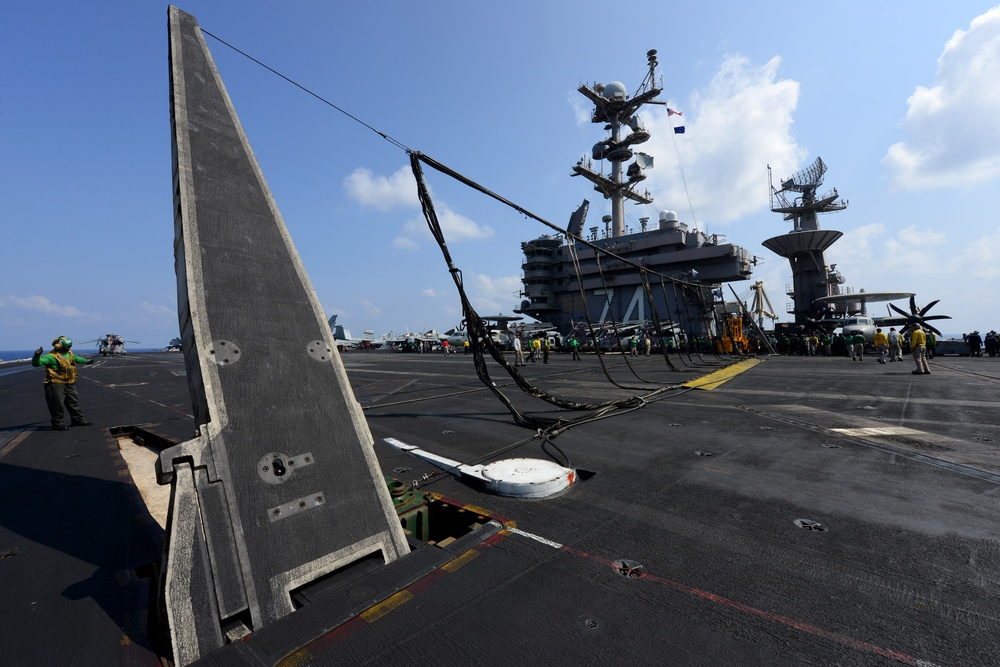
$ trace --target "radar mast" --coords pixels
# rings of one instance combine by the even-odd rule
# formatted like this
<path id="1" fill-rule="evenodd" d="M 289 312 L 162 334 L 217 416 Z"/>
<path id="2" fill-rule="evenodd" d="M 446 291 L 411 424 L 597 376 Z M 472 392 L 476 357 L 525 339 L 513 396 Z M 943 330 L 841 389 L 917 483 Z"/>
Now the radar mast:
<path id="1" fill-rule="evenodd" d="M 581 85 L 577 90 L 595 105 L 591 123 L 603 123 L 611 135 L 593 146 L 591 159 L 582 158 L 573 168 L 573 176 L 581 175 L 594 184 L 594 189 L 611 201 L 611 236 L 616 237 L 625 235 L 624 216 L 624 201 L 628 199 L 640 204 L 650 204 L 653 200 L 648 191 L 636 192 L 635 187 L 646 178 L 644 171 L 653 166 L 653 158 L 646 154 L 632 151 L 632 146 L 648 141 L 651 135 L 643 128 L 635 114 L 644 103 L 663 103 L 654 101 L 662 90 L 655 80 L 656 50 L 649 50 L 647 54 L 648 72 L 635 95 L 630 98 L 623 83 L 614 81 L 607 84 Z M 592 170 L 592 161 L 607 160 L 612 164 L 610 177 Z M 635 161 L 626 168 L 622 165 L 634 157 Z"/>
<path id="2" fill-rule="evenodd" d="M 816 298 L 841 294 L 841 286 L 845 281 L 843 275 L 826 265 L 824 251 L 842 236 L 842 232 L 831 230 L 820 230 L 817 214 L 844 210 L 849 202 L 840 198 L 836 188 L 818 197 L 816 192 L 822 184 L 827 166 L 819 156 L 811 165 L 780 183 L 780 188 L 774 188 L 771 178 L 771 169 L 768 165 L 771 211 L 784 214 L 784 220 L 793 222 L 793 231 L 768 239 L 761 244 L 789 261 L 793 276 L 793 284 L 786 293 L 794 299 L 793 313 L 797 324 L 804 325 L 814 316 Z M 799 193 L 795 197 L 787 193 Z"/>

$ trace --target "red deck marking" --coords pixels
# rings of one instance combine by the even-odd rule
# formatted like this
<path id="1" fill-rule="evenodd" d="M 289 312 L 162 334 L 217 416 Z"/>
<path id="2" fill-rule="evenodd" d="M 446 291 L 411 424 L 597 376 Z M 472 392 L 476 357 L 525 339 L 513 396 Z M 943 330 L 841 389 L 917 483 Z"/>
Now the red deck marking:
<path id="1" fill-rule="evenodd" d="M 703 590 L 695 588 L 661 577 L 645 573 L 642 578 L 744 613 L 754 615 L 785 626 L 839 643 L 857 650 L 871 653 L 909 665 L 918 665 L 918 660 L 914 657 L 841 634 L 825 630 L 816 626 L 770 612 Z M 613 561 L 590 554 L 567 546 L 562 546 L 563 551 L 613 567 Z"/>

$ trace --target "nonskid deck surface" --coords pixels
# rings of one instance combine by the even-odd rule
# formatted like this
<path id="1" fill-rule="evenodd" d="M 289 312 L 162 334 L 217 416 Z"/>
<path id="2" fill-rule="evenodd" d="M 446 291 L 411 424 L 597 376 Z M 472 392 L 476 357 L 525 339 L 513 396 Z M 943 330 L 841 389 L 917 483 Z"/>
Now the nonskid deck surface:
<path id="1" fill-rule="evenodd" d="M 1000 548 L 996 529 L 1000 426 L 995 400 L 1000 383 L 1000 359 L 935 358 L 930 376 L 913 376 L 909 361 L 884 365 L 841 358 L 772 357 L 708 391 L 678 388 L 653 397 L 638 410 L 583 424 L 545 444 L 514 424 L 506 410 L 475 376 L 471 356 L 408 355 L 378 351 L 343 354 L 352 386 L 369 422 L 382 471 L 505 522 L 506 530 L 326 637 L 294 652 L 301 664 L 370 664 L 419 654 L 440 664 L 626 664 L 917 664 L 990 664 L 996 654 L 1000 624 Z M 103 359 L 81 371 L 80 402 L 95 426 L 50 432 L 37 369 L 0 375 L 0 574 L 5 583 L 0 625 L 0 664 L 158 664 L 145 636 L 147 614 L 143 565 L 158 558 L 163 534 L 142 505 L 108 429 L 136 425 L 172 441 L 190 438 L 194 427 L 181 355 L 162 353 Z M 524 375 L 561 398 L 590 402 L 636 394 L 701 377 L 729 360 L 671 357 L 681 372 L 670 371 L 659 357 L 630 358 L 634 374 L 619 355 L 604 355 L 613 378 L 627 390 L 610 384 L 592 354 L 577 362 L 556 354 L 548 365 L 528 362 Z M 586 473 L 568 492 L 546 500 L 518 500 L 488 495 L 383 443 L 389 436 L 457 461 L 552 457 Z M 492 379 L 525 412 L 555 417 L 557 409 L 519 393 L 500 368 L 491 366 Z M 256 649 L 252 640 L 226 658 L 245 659 Z"/>

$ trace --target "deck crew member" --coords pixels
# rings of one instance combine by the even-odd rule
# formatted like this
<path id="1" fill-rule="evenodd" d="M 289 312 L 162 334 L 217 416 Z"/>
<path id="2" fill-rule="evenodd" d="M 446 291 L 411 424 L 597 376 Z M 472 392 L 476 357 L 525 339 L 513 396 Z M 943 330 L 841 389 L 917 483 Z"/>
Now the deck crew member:
<path id="1" fill-rule="evenodd" d="M 525 366 L 525 360 L 522 348 L 521 341 L 519 336 L 515 336 L 513 339 L 513 348 L 515 352 L 515 366 Z"/>
<path id="2" fill-rule="evenodd" d="M 853 360 L 863 361 L 865 339 L 864 334 L 857 330 L 850 338 L 851 348 L 851 356 Z"/>
<path id="3" fill-rule="evenodd" d="M 982 338 L 977 330 L 976 330 L 964 337 L 969 347 L 969 353 L 970 357 L 977 357 L 981 356 Z"/>
<path id="4" fill-rule="evenodd" d="M 809 356 L 816 356 L 818 346 L 820 342 L 818 336 L 814 333 L 807 338 L 808 346 L 808 352 Z"/>
<path id="5" fill-rule="evenodd" d="M 935 333 L 928 328 L 925 332 L 926 338 L 926 343 L 927 351 L 926 355 L 928 359 L 933 359 L 935 355 L 937 339 Z"/>
<path id="6" fill-rule="evenodd" d="M 911 373 L 916 374 L 931 374 L 926 359 L 926 337 L 924 332 L 919 324 L 914 324 L 914 330 L 911 334 L 910 339 L 910 344 L 912 352 L 912 356 L 916 365 L 916 369 Z"/>
<path id="7" fill-rule="evenodd" d="M 93 361 L 71 353 L 72 340 L 64 335 L 53 340 L 53 350 L 45 355 L 42 347 L 37 349 L 32 358 L 32 366 L 46 368 L 46 374 L 44 382 L 46 400 L 50 415 L 53 430 L 67 430 L 64 420 L 64 404 L 70 415 L 72 426 L 89 426 L 93 423 L 84 416 L 79 407 L 78 394 L 75 385 L 77 373 L 76 364 L 89 364 Z"/>
<path id="8" fill-rule="evenodd" d="M 889 345 L 888 337 L 883 333 L 881 328 L 877 328 L 873 338 L 873 343 L 878 353 L 878 363 L 885 364 L 887 355 L 888 355 Z"/>
<path id="9" fill-rule="evenodd" d="M 889 351 L 889 361 L 902 361 L 901 340 L 900 335 L 893 326 L 888 333 Z"/>
<path id="10" fill-rule="evenodd" d="M 580 360 L 579 347 L 579 342 L 575 336 L 569 340 L 569 345 L 572 355 L 572 360 Z"/>

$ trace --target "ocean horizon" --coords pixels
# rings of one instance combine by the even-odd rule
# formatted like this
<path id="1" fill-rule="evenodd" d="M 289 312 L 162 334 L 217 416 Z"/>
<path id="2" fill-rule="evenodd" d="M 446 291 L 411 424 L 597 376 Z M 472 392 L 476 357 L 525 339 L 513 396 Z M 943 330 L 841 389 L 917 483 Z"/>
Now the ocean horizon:
<path id="1" fill-rule="evenodd" d="M 29 359 L 33 356 L 34 349 L 27 350 L 0 350 L 0 362 L 8 362 Z M 161 351 L 165 351 L 165 346 L 158 348 L 128 348 L 129 353 Z M 91 357 L 98 356 L 97 349 L 89 350 L 73 350 L 81 356 Z M 45 348 L 47 352 L 51 348 Z"/>

